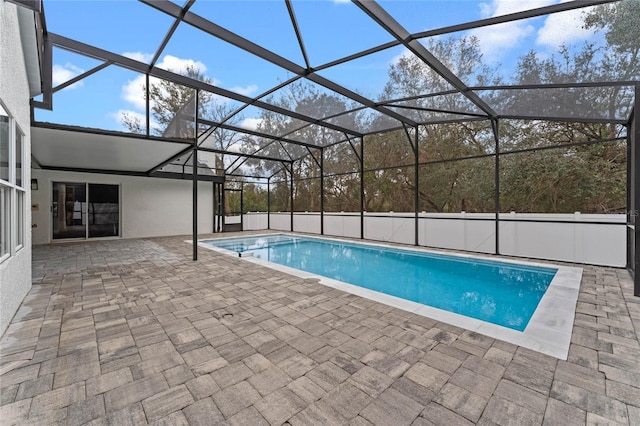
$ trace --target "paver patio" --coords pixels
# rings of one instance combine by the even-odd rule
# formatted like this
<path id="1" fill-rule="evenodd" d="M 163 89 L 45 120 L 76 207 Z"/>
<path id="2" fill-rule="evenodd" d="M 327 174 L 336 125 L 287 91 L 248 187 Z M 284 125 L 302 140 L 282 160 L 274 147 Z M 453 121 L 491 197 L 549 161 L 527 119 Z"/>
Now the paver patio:
<path id="1" fill-rule="evenodd" d="M 627 270 L 581 265 L 584 269 L 568 361 L 564 361 L 426 318 L 231 257 L 201 249 L 197 263 L 191 260 L 192 246 L 179 237 L 101 241 L 33 247 L 33 287 L 0 342 L 0 424 L 116 425 L 149 424 L 309 425 L 314 424 L 395 425 L 537 424 L 640 424 L 640 298 L 632 297 L 632 284 Z"/>

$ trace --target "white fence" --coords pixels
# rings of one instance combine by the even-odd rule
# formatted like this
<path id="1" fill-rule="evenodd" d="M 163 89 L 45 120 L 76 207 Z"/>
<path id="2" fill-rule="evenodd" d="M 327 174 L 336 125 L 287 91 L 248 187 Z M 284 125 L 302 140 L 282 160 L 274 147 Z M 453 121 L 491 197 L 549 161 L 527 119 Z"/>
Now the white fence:
<path id="1" fill-rule="evenodd" d="M 501 254 L 580 263 L 622 267 L 626 266 L 626 215 L 566 214 L 541 214 L 501 213 L 500 217 L 499 242 Z M 419 213 L 418 245 L 486 253 L 495 253 L 495 214 L 489 213 Z M 413 213 L 364 213 L 364 239 L 415 245 L 415 221 Z M 324 235 L 360 238 L 360 213 L 324 213 Z M 244 218 L 245 230 L 266 230 L 268 221 L 272 230 L 291 231 L 291 216 L 289 212 L 270 213 L 269 221 L 266 213 L 247 213 Z M 320 213 L 293 213 L 293 231 L 320 234 Z M 560 221 L 573 221 L 579 223 L 557 223 Z M 521 222 L 515 220 L 528 220 L 534 222 Z"/>

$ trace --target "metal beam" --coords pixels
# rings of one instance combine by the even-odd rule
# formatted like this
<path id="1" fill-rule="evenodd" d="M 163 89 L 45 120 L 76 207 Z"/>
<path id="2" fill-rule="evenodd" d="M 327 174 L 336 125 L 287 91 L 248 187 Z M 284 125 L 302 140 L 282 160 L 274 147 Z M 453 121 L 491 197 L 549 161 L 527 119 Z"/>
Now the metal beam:
<path id="1" fill-rule="evenodd" d="M 190 146 L 176 154 L 172 156 L 168 159 L 162 162 L 148 170 L 146 173 L 150 175 L 159 169 L 173 162 L 192 151 L 193 147 Z"/>
<path id="2" fill-rule="evenodd" d="M 219 149 L 203 147 L 199 147 L 198 150 L 204 152 L 208 152 L 218 154 L 222 154 L 232 156 L 236 156 L 246 158 L 262 160 L 268 161 L 281 162 L 283 159 L 271 157 L 258 155 L 257 155 L 234 152 Z"/>
<path id="3" fill-rule="evenodd" d="M 227 90 L 199 80 L 195 80 L 186 76 L 156 67 L 149 68 L 148 64 L 117 54 L 53 33 L 49 33 L 50 40 L 55 45 L 66 50 L 103 61 L 111 61 L 116 65 L 141 73 L 183 85 L 190 88 L 203 90 L 231 99 L 290 117 L 313 124 L 317 124 L 337 131 L 355 135 L 353 131 L 330 123 L 325 123 L 317 119 L 274 105 Z"/>
<path id="4" fill-rule="evenodd" d="M 358 0 L 351 0 L 375 21 L 392 35 L 403 45 L 441 76 L 462 94 L 475 104 L 483 111 L 492 117 L 498 116 L 493 109 L 475 93 L 471 91 L 456 75 L 432 54 L 403 27 L 377 3 L 371 0 L 366 1 Z"/>
<path id="5" fill-rule="evenodd" d="M 441 109 L 420 107 L 413 106 L 395 105 L 390 105 L 395 108 L 415 111 L 432 112 L 438 113 L 449 114 L 459 116 L 466 116 L 485 119 L 489 118 L 487 115 L 474 113 L 454 111 Z M 420 124 L 426 124 L 421 122 Z"/>
<path id="6" fill-rule="evenodd" d="M 589 1 L 566 2 L 553 5 L 505 15 L 470 22 L 416 33 L 411 36 L 415 39 L 418 39 L 468 30 L 476 28 L 524 19 L 547 15 L 555 13 L 619 1 L 620 0 L 609 0 Z M 361 58 L 400 45 L 401 41 L 395 40 L 368 49 L 321 65 L 314 68 L 316 72 L 347 62 Z"/>
<path id="7" fill-rule="evenodd" d="M 561 12 L 582 8 L 619 1 L 619 0 L 582 0 L 567 2 L 557 4 L 494 17 L 484 19 L 456 25 L 444 27 L 437 29 L 420 32 L 413 34 L 415 38 L 431 37 L 451 33 L 463 31 L 493 25 L 536 17 Z"/>
<path id="8" fill-rule="evenodd" d="M 640 222 L 637 215 L 640 204 L 640 128 L 639 124 L 640 106 L 640 84 L 636 84 L 635 89 L 635 96 L 633 112 L 630 129 L 632 129 L 631 136 L 632 149 L 634 152 L 632 163 L 633 186 L 634 190 L 632 196 L 634 198 L 633 207 L 635 216 L 633 233 L 634 255 L 634 290 L 633 294 L 640 297 Z"/>
<path id="9" fill-rule="evenodd" d="M 256 131 L 222 123 L 218 123 L 205 119 L 199 119 L 201 124 L 209 125 L 228 130 L 235 131 L 235 132 L 254 136 L 281 142 L 317 149 L 319 146 L 309 143 L 298 141 L 284 137 L 270 135 Z M 200 145 L 201 145 L 205 142 L 203 141 Z"/>
<path id="10" fill-rule="evenodd" d="M 592 87 L 596 88 L 607 87 L 616 87 L 625 86 L 634 87 L 636 82 L 632 80 L 620 80 L 618 81 L 586 82 L 556 83 L 523 84 L 487 86 L 474 86 L 470 87 L 470 90 L 486 91 L 495 90 L 511 90 L 534 89 L 545 89 L 568 88 L 588 88 Z"/>
<path id="11" fill-rule="evenodd" d="M 203 134 L 207 132 L 211 133 L 218 129 L 220 126 L 239 114 L 245 109 L 254 104 L 252 103 L 250 104 L 244 104 L 229 114 L 220 121 L 215 123 L 211 122 L 211 126 L 207 131 L 203 132 Z M 298 76 L 296 76 L 275 86 L 256 97 L 256 99 L 260 99 L 267 96 L 296 81 L 301 78 Z M 202 121 L 205 118 L 201 118 Z M 204 139 L 202 143 L 200 144 L 204 143 Z"/>
<path id="12" fill-rule="evenodd" d="M 301 52 L 306 65 L 307 69 L 311 68 L 310 64 L 306 50 L 300 30 L 298 25 L 293 6 L 290 0 L 285 0 L 285 2 L 290 18 L 294 31 L 296 35 Z"/>
<path id="13" fill-rule="evenodd" d="M 282 68 L 299 76 L 304 76 L 313 81 L 327 88 L 368 106 L 383 114 L 393 117 L 410 125 L 416 125 L 409 120 L 383 107 L 378 107 L 374 102 L 359 95 L 333 82 L 314 74 L 312 69 L 304 68 L 293 62 L 222 27 L 191 12 L 186 12 L 183 17 L 183 21 L 203 31 Z M 181 11 L 180 7 L 168 0 L 139 0 L 143 3 L 155 8 L 160 11 L 176 18 L 178 17 Z"/>
<path id="14" fill-rule="evenodd" d="M 364 191 L 364 137 L 360 137 L 360 153 L 359 157 L 360 171 L 360 230 L 360 238 L 364 240 Z"/>
<path id="15" fill-rule="evenodd" d="M 159 143 L 173 143 L 187 145 L 191 146 L 191 142 L 184 139 L 174 139 L 143 135 L 144 134 L 129 133 L 99 129 L 87 128 L 84 127 L 35 121 L 30 124 L 33 127 L 56 130 L 63 130 L 76 132 L 119 137 L 127 138 L 142 139 L 151 141 L 155 141 Z"/>
<path id="16" fill-rule="evenodd" d="M 495 254 L 500 255 L 500 239 L 499 235 L 500 219 L 500 156 L 499 133 L 499 124 L 498 119 L 493 118 L 491 122 L 495 143 L 494 185 L 494 199 L 495 221 Z"/>
<path id="17" fill-rule="evenodd" d="M 48 34 L 45 30 L 43 35 L 38 34 L 38 38 L 42 37 L 42 56 L 41 60 L 42 94 L 42 102 L 31 99 L 30 104 L 32 108 L 39 108 L 49 110 L 53 110 L 52 84 L 53 74 L 52 65 L 53 67 L 53 46 Z M 40 16 L 43 27 L 45 24 L 41 14 Z"/>
<path id="18" fill-rule="evenodd" d="M 62 171 L 66 171 L 80 173 L 85 173 L 106 174 L 113 175 L 130 176 L 145 177 L 149 177 L 146 172 L 142 172 L 122 170 L 103 169 L 99 169 L 79 168 L 69 167 L 49 166 L 41 164 L 40 167 L 43 170 Z"/>
<path id="19" fill-rule="evenodd" d="M 270 226 L 270 209 L 271 211 L 270 202 L 270 182 L 271 178 L 270 176 L 267 180 L 267 229 L 271 229 Z"/>
<path id="20" fill-rule="evenodd" d="M 42 5 L 42 0 L 8 0 L 8 2 L 13 3 L 19 6 L 25 7 L 32 10 L 37 13 L 42 13 L 43 8 Z"/>
<path id="21" fill-rule="evenodd" d="M 183 22 L 190 24 L 196 28 L 231 44 L 241 49 L 251 53 L 265 60 L 299 75 L 304 75 L 306 70 L 293 62 L 222 27 L 192 12 L 186 12 L 182 18 Z M 182 13 L 182 8 L 173 2 L 166 0 L 141 0 L 139 1 L 175 18 L 179 18 Z"/>
<path id="22" fill-rule="evenodd" d="M 414 173 L 414 204 L 415 214 L 414 221 L 415 219 L 414 227 L 415 239 L 414 243 L 417 247 L 419 244 L 419 130 L 417 126 L 414 129 L 415 133 L 414 156 L 415 154 Z"/>
<path id="23" fill-rule="evenodd" d="M 177 17 L 172 25 L 163 39 L 154 56 L 149 64 L 150 68 L 154 66 L 168 43 L 182 20 L 182 18 L 195 2 L 195 0 L 188 0 L 184 7 L 182 9 L 181 16 Z"/>
<path id="24" fill-rule="evenodd" d="M 333 91 L 353 100 L 374 110 L 384 115 L 386 115 L 408 125 L 414 126 L 417 124 L 412 120 L 374 102 L 367 98 L 341 86 L 336 83 L 317 74 L 308 74 L 306 78 Z"/>
<path id="25" fill-rule="evenodd" d="M 197 134 L 194 133 L 192 155 L 192 188 L 193 192 L 192 199 L 193 197 L 192 216 L 192 229 L 193 261 L 197 261 L 198 255 L 197 251 L 198 243 L 197 245 L 198 233 L 198 155 L 198 141 Z M 198 91 L 196 91 L 196 102 L 195 111 L 198 111 Z M 197 114 L 196 115 L 195 120 L 196 130 L 198 127 Z"/>
<path id="26" fill-rule="evenodd" d="M 324 193 L 324 149 L 320 149 L 320 162 L 319 166 L 320 168 L 320 234 L 324 236 L 324 198 L 325 200 Z"/>
<path id="27" fill-rule="evenodd" d="M 56 86 L 51 89 L 51 93 L 54 93 L 63 89 L 101 70 L 113 64 L 113 62 L 107 61 L 67 81 Z"/>
<path id="28" fill-rule="evenodd" d="M 628 121 L 624 119 L 615 119 L 597 118 L 575 117 L 555 117 L 535 116 L 513 115 L 500 115 L 499 118 L 504 119 L 529 120 L 534 120 L 554 122 L 567 122 L 590 123 L 617 124 L 625 125 Z"/>

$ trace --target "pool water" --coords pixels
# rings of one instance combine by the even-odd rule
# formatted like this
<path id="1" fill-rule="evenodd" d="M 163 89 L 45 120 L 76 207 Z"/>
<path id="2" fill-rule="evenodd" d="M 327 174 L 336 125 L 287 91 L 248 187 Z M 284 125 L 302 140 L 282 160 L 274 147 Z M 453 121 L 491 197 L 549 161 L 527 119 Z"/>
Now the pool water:
<path id="1" fill-rule="evenodd" d="M 241 253 L 250 252 L 254 257 L 423 304 L 520 331 L 524 330 L 556 273 L 557 269 L 457 256 L 436 254 L 413 250 L 399 249 L 371 245 L 314 238 L 272 235 L 258 237 L 209 240 L 205 244 Z"/>

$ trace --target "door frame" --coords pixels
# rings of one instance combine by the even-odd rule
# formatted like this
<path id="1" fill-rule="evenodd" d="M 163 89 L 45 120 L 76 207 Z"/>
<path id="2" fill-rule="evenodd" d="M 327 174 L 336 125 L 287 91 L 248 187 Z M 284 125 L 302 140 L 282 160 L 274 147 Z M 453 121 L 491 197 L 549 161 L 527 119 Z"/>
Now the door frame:
<path id="1" fill-rule="evenodd" d="M 122 206 L 122 183 L 117 183 L 99 182 L 87 180 L 63 179 L 52 179 L 49 182 L 48 194 L 49 208 L 48 220 L 49 226 L 48 238 L 51 243 L 59 243 L 106 239 L 118 239 L 122 238 L 122 219 L 123 215 Z M 56 183 L 80 185 L 78 184 L 85 184 L 85 191 L 87 199 L 85 202 L 85 208 L 86 220 L 84 237 L 62 238 L 53 238 L 54 229 L 53 208 L 53 188 Z M 109 185 L 118 187 L 118 235 L 114 236 L 98 237 L 89 237 L 89 216 L 88 211 L 89 195 L 89 184 L 102 185 Z"/>

